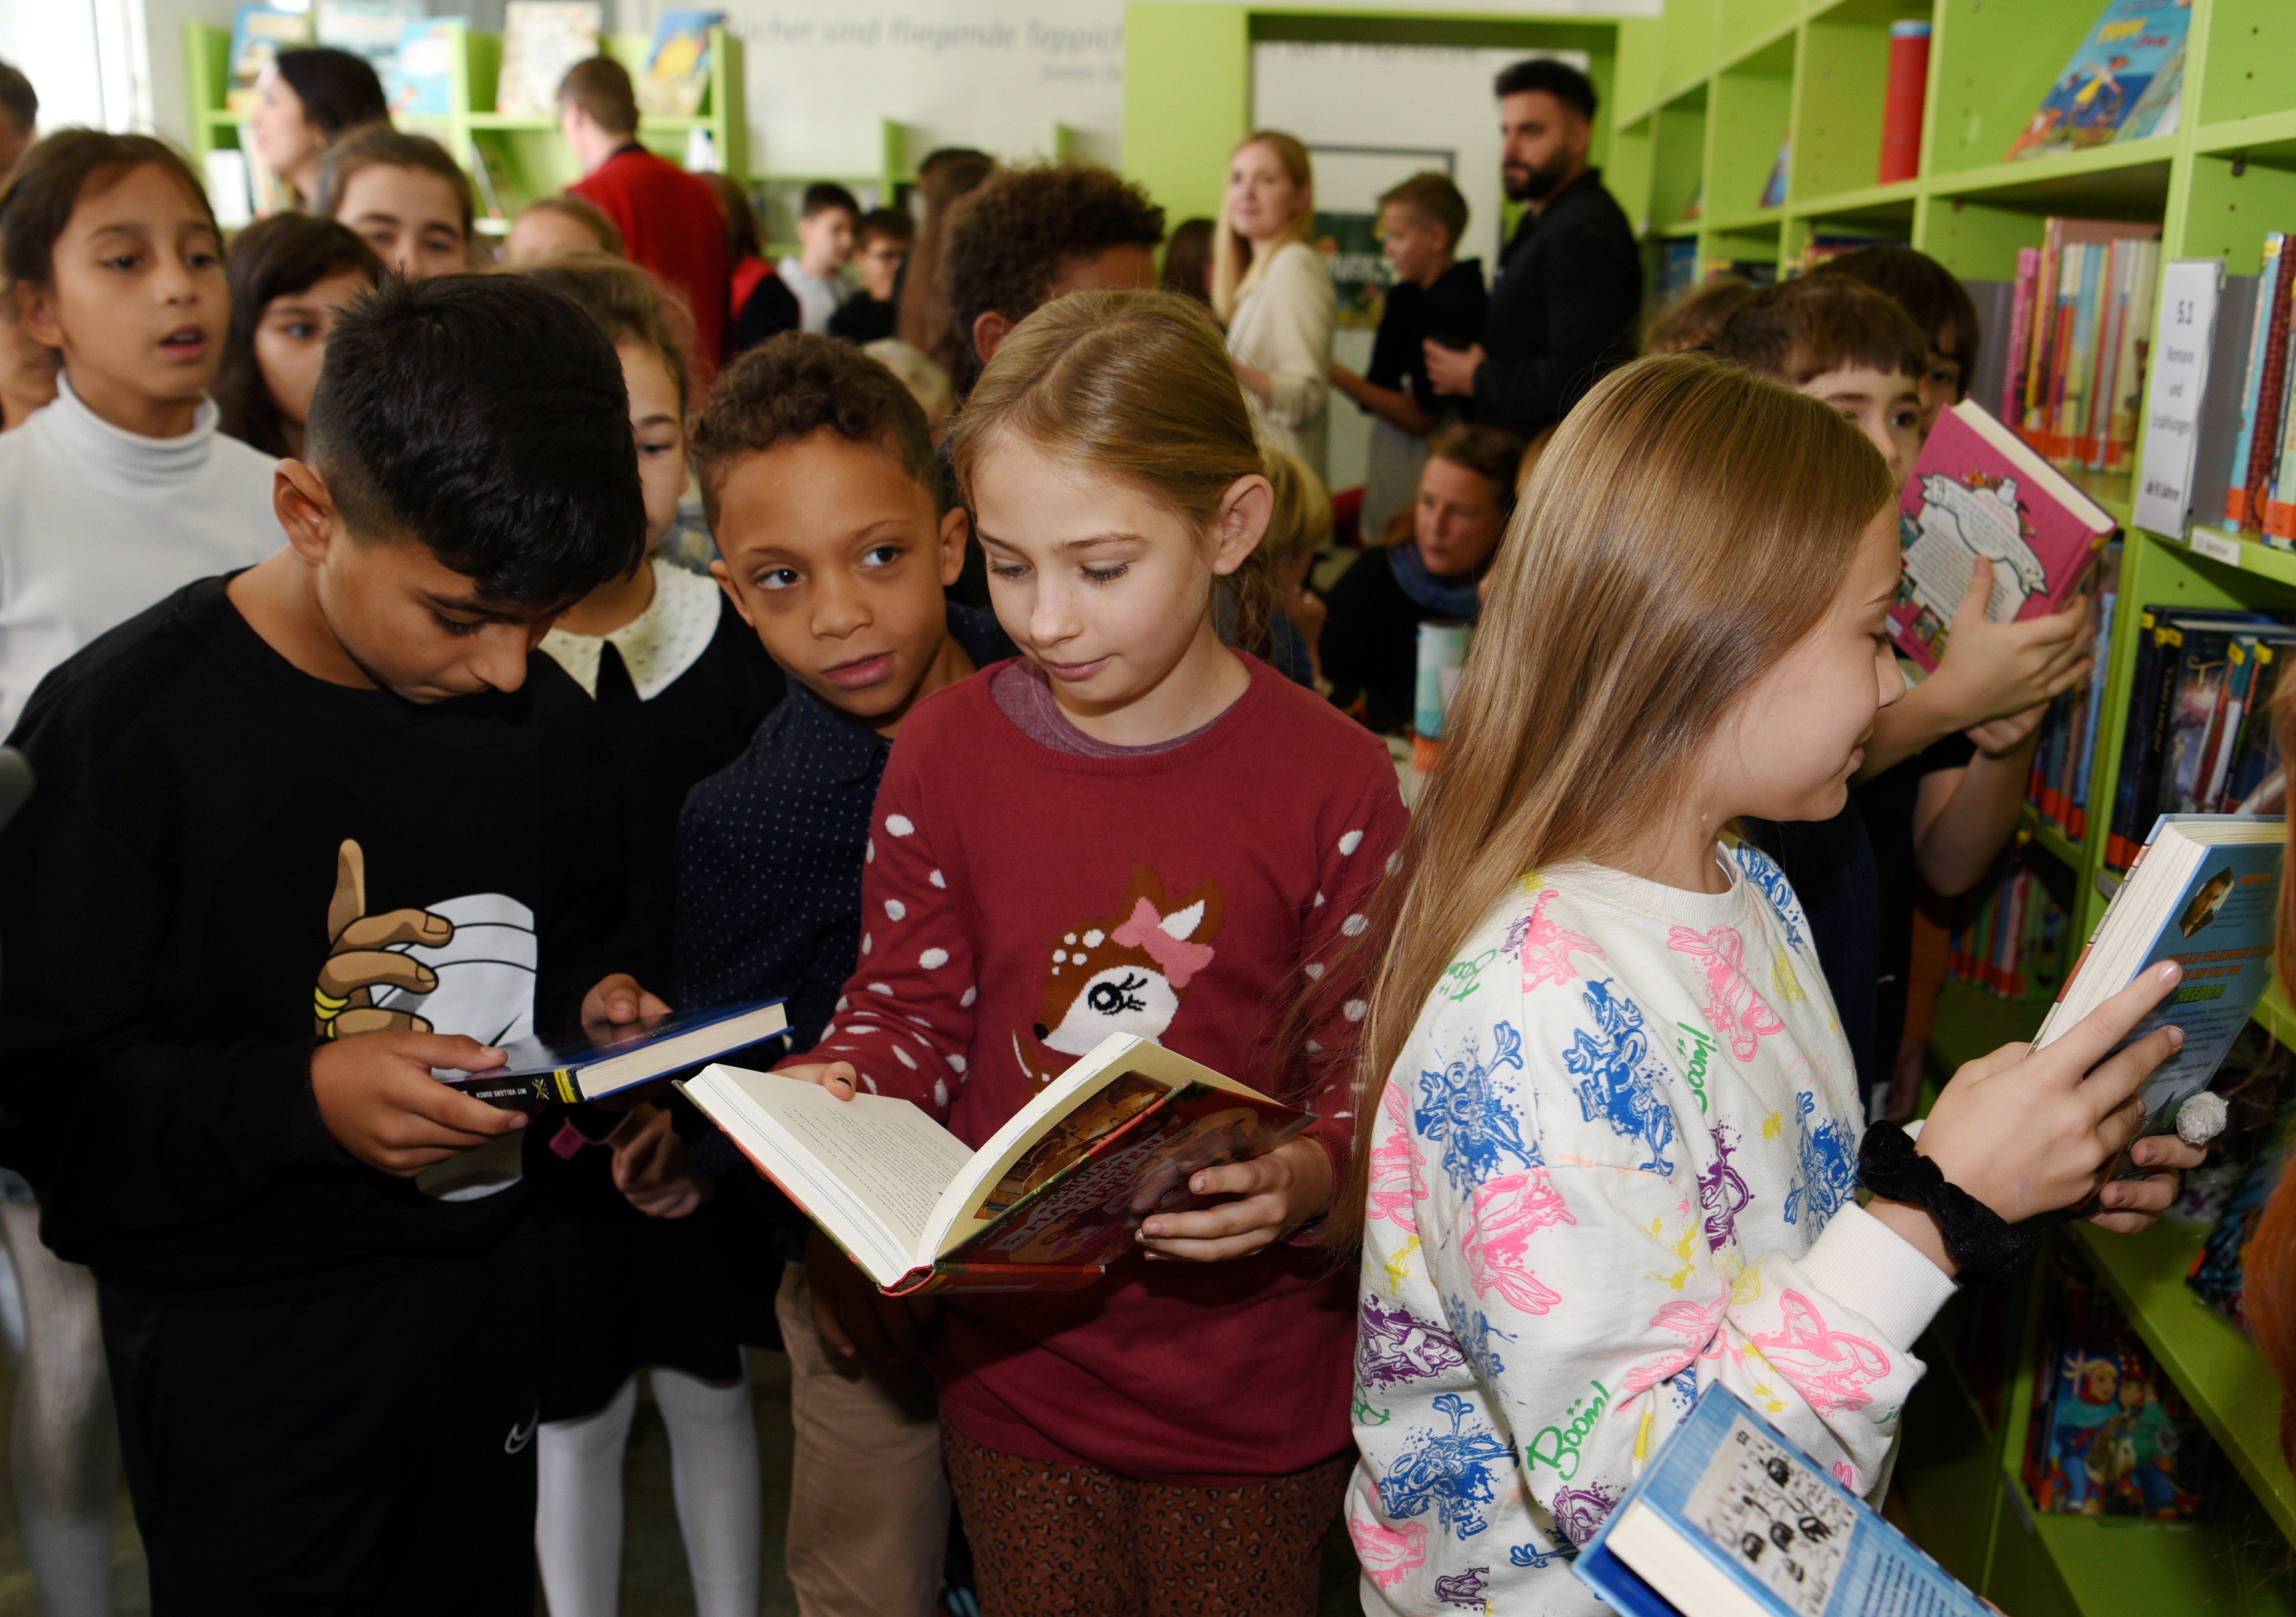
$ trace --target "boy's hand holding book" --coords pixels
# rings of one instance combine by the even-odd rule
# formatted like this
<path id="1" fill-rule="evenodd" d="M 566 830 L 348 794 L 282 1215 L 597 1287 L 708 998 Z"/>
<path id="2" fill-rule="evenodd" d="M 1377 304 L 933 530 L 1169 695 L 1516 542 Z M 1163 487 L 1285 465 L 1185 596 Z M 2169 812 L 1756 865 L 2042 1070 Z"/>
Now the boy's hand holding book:
<path id="1" fill-rule="evenodd" d="M 322 1121 L 338 1143 L 359 1162 L 396 1176 L 411 1177 L 427 1167 L 477 1147 L 527 1123 L 525 1114 L 488 1106 L 435 1081 L 432 1068 L 481 1072 L 501 1065 L 504 1052 L 464 1036 L 407 1032 L 373 1032 L 322 1042 L 311 1058 L 311 1084 Z"/>

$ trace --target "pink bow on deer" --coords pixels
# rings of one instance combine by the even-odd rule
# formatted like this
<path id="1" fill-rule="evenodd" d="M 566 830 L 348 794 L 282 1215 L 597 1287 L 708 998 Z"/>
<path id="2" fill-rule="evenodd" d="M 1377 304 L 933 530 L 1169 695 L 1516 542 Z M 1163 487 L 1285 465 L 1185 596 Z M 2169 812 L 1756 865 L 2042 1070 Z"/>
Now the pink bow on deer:
<path id="1" fill-rule="evenodd" d="M 1131 916 L 1111 934 L 1112 942 L 1145 951 L 1162 971 L 1175 990 L 1185 989 L 1193 976 L 1210 964 L 1215 951 L 1211 946 L 1193 943 L 1165 932 L 1154 905 L 1145 897 L 1136 898 Z"/>

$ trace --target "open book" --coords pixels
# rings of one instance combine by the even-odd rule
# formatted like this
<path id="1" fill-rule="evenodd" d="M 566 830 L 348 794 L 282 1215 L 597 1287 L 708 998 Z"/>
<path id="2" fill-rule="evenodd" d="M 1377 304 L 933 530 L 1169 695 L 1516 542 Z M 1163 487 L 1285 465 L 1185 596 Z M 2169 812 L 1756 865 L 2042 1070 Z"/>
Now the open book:
<path id="1" fill-rule="evenodd" d="M 1206 1205 L 1187 1187 L 1200 1168 L 1257 1156 L 1297 1135 L 1313 1118 L 1145 1039 L 1113 1034 L 1047 1085 L 975 1153 L 908 1100 L 864 1093 L 841 1102 L 816 1085 L 779 1075 L 713 1065 L 679 1088 L 883 1290 L 895 1295 L 939 1289 L 1017 1290 L 1086 1286 L 1135 1245 L 1134 1229 L 1147 1214 Z"/>
<path id="2" fill-rule="evenodd" d="M 2284 816 L 2161 815 L 2108 906 L 2032 1042 L 2036 1049 L 2052 1042 L 2150 967 L 2171 958 L 2182 964 L 2185 977 L 2169 997 L 2135 1026 L 2122 1045 L 2142 1039 L 2165 1022 L 2177 1024 L 2185 1033 L 2184 1045 L 2150 1075 L 2137 1092 L 2145 1110 L 2139 1136 L 2174 1131 L 2177 1111 L 2185 1098 L 2206 1088 L 2273 979 L 2275 933 L 2285 833 Z M 2115 1175 L 2128 1174 L 2125 1156 Z M 2085 1216 L 2095 1204 L 2074 1211 Z"/>
<path id="3" fill-rule="evenodd" d="M 1792 1445 L 1729 1390 L 1717 1383 L 1707 1389 L 1572 1564 L 1574 1573 L 1617 1612 L 1644 1617 L 1985 1617 L 1988 1609 L 1900 1531 Z"/>

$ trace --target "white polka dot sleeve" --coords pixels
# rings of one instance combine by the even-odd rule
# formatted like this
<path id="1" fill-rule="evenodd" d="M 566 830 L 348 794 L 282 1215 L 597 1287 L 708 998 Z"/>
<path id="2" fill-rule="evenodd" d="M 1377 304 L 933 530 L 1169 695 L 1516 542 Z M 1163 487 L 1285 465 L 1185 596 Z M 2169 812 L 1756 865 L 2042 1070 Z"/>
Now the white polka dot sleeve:
<path id="1" fill-rule="evenodd" d="M 869 1092 L 908 1098 L 944 1123 L 964 1077 L 978 997 L 975 956 L 932 849 L 931 829 L 916 774 L 901 767 L 898 750 L 877 799 L 865 853 L 860 943 L 856 967 L 823 1037 L 805 1061 L 850 1061 Z"/>

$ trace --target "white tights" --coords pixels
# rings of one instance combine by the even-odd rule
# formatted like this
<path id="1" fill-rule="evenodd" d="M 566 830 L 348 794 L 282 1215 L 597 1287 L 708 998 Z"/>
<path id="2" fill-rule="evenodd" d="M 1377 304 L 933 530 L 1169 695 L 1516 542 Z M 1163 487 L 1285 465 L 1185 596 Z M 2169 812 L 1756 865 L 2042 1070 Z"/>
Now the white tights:
<path id="1" fill-rule="evenodd" d="M 117 1430 L 101 1335 L 95 1283 L 88 1270 L 56 1258 L 38 1238 L 39 1208 L 28 1203 L 0 1204 L 0 1225 L 21 1286 L 26 1324 L 26 1349 L 20 1369 L 13 1417 L 12 1476 L 33 1580 L 45 1617 L 108 1617 L 111 1608 L 111 1528 L 119 1466 Z"/>
<path id="2" fill-rule="evenodd" d="M 693 1587 L 697 1617 L 756 1617 L 761 1593 L 760 1549 L 762 1501 L 758 1453 L 748 1380 L 714 1384 L 665 1367 L 646 1371 L 669 1438 L 674 1498 Z M 537 1439 L 539 1477 L 536 1545 L 550 1617 L 617 1617 L 624 1530 L 623 1470 L 627 1442 L 636 1408 L 636 1377 L 633 1374 L 604 1408 L 591 1416 L 541 1425 Z"/>

